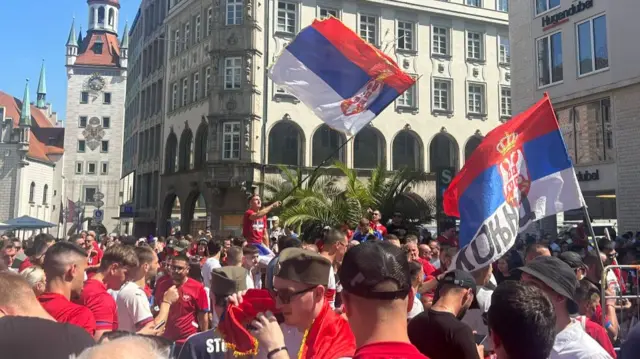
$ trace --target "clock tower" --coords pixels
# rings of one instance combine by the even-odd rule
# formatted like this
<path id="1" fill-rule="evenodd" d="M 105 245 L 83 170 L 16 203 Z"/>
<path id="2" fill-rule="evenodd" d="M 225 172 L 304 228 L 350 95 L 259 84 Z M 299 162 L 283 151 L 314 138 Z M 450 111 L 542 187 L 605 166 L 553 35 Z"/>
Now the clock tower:
<path id="1" fill-rule="evenodd" d="M 82 206 L 76 209 L 75 221 L 81 228 L 110 233 L 119 231 L 119 208 L 121 203 L 120 190 L 120 180 L 122 168 L 123 137 L 124 131 L 124 107 L 125 103 L 129 36 L 126 25 L 122 36 L 118 36 L 120 0 L 88 0 L 88 24 L 86 34 L 76 33 L 75 18 L 72 23 L 66 45 L 67 93 L 67 109 L 65 123 L 65 144 L 64 173 L 65 187 L 63 195 L 63 205 L 66 209 L 68 201 L 82 202 Z"/>

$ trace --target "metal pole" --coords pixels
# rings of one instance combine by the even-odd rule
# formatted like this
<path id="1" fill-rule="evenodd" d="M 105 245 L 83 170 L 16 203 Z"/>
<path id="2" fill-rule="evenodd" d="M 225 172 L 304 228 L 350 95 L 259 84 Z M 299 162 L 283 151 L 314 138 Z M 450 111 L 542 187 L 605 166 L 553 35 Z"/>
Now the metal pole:
<path id="1" fill-rule="evenodd" d="M 265 0 L 264 19 L 264 51 L 263 72 L 263 108 L 261 134 L 261 156 L 260 179 L 260 183 L 262 184 L 259 189 L 260 198 L 264 196 L 264 186 L 266 166 L 266 145 L 268 108 L 269 100 L 269 85 L 268 87 L 269 79 L 268 74 L 269 60 L 270 54 L 269 56 L 270 29 L 270 4 L 272 0 Z"/>

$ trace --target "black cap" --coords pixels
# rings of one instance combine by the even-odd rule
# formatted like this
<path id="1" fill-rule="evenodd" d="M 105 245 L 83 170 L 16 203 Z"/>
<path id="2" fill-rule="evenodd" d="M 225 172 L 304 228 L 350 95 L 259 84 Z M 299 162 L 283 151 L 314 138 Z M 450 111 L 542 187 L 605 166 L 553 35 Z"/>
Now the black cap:
<path id="1" fill-rule="evenodd" d="M 516 269 L 529 275 L 540 281 L 549 287 L 555 292 L 563 296 L 569 300 L 569 305 L 568 309 L 571 314 L 578 312 L 578 306 L 574 299 L 576 288 L 578 284 L 574 271 L 569 265 L 558 258 L 550 256 L 540 256 L 531 261 L 524 266 Z"/>
<path id="2" fill-rule="evenodd" d="M 573 269 L 583 268 L 587 268 L 586 264 L 583 262 L 582 258 L 578 253 L 570 251 L 569 251 L 561 253 L 558 257 L 558 258 L 567 264 Z"/>
<path id="3" fill-rule="evenodd" d="M 380 241 L 365 242 L 348 250 L 345 255 L 338 273 L 339 278 L 344 291 L 364 298 L 371 299 L 389 300 L 406 298 L 411 290 L 411 281 L 409 263 L 406 253 L 400 248 L 388 242 Z M 376 290 L 376 286 L 387 281 L 396 282 L 398 290 L 384 292 Z"/>
<path id="4" fill-rule="evenodd" d="M 473 276 L 468 272 L 458 269 L 446 273 L 440 282 L 441 285 L 452 285 L 467 289 L 472 289 L 475 293 L 477 284 Z"/>

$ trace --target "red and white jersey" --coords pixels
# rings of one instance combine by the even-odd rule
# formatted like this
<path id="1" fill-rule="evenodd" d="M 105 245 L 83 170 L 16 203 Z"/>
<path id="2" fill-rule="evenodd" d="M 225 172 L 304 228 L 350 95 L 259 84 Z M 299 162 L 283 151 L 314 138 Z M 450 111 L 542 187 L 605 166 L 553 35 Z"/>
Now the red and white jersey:
<path id="1" fill-rule="evenodd" d="M 327 292 L 326 290 L 325 298 L 329 303 L 332 309 L 335 309 L 336 289 L 336 276 L 334 271 L 333 266 L 331 266 L 328 281 Z"/>

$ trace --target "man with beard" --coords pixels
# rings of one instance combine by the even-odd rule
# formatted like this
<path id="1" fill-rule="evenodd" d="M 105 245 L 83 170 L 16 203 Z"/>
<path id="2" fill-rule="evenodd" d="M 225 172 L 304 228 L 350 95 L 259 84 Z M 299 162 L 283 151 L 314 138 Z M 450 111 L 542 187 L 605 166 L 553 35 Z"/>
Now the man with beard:
<path id="1" fill-rule="evenodd" d="M 341 262 L 347 249 L 347 240 L 345 235 L 340 231 L 332 229 L 324 236 L 324 244 L 320 255 L 327 259 L 331 262 L 330 272 L 328 278 L 328 283 L 327 290 L 325 294 L 327 300 L 332 308 L 335 308 L 336 292 L 337 287 L 336 284 L 336 276 L 333 267 L 336 262 Z"/>
<path id="2" fill-rule="evenodd" d="M 160 309 L 158 314 L 154 320 L 147 296 L 144 290 L 147 281 L 157 275 L 159 265 L 157 256 L 152 248 L 147 246 L 141 246 L 134 249 L 138 259 L 139 265 L 135 268 L 130 268 L 127 274 L 127 281 L 122 287 L 116 299 L 118 317 L 119 329 L 125 331 L 136 332 L 156 326 L 162 322 L 166 322 L 170 307 L 174 302 L 178 300 L 178 290 L 174 285 L 165 292 L 163 300 L 159 305 Z"/>
<path id="3" fill-rule="evenodd" d="M 408 331 L 411 343 L 417 347 L 421 353 L 433 359 L 445 359 L 449 358 L 464 359 L 473 359 L 484 358 L 484 346 L 476 346 L 473 333 L 470 327 L 460 321 L 473 302 L 474 294 L 476 290 L 476 281 L 470 273 L 457 269 L 445 274 L 440 282 L 439 293 L 439 298 L 428 311 L 423 312 L 409 322 Z"/>
<path id="4" fill-rule="evenodd" d="M 168 316 L 163 336 L 168 339 L 176 342 L 176 351 L 179 352 L 179 350 L 188 337 L 200 331 L 205 331 L 209 329 L 208 323 L 209 304 L 204 287 L 200 282 L 188 277 L 189 269 L 189 259 L 185 254 L 180 254 L 173 257 L 170 268 L 171 277 L 172 281 L 164 281 L 158 285 L 156 293 L 156 298 L 163 302 L 167 291 L 173 286 L 177 288 L 180 295 L 177 301 L 171 305 Z"/>

